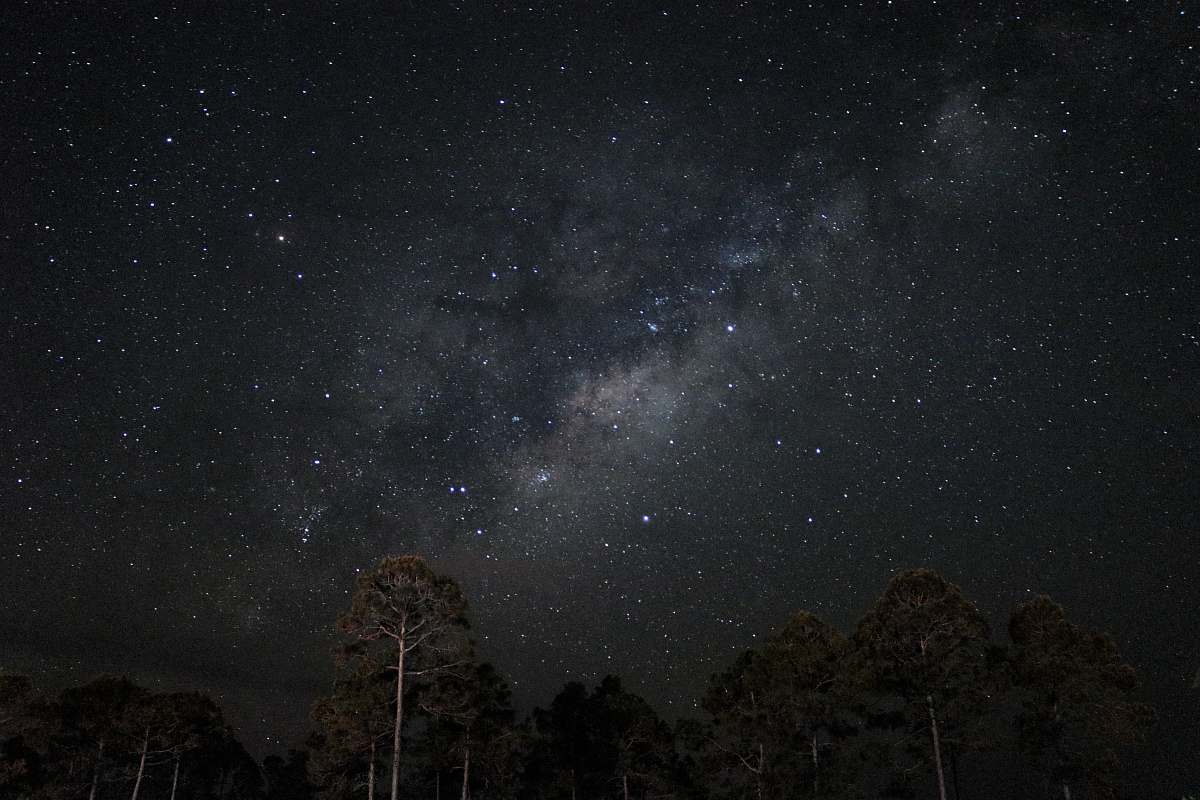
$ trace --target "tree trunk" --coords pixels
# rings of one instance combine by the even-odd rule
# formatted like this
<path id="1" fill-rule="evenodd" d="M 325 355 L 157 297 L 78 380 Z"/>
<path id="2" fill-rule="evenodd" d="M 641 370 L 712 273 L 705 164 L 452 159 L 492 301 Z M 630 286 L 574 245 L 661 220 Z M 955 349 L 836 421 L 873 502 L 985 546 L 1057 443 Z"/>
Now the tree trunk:
<path id="1" fill-rule="evenodd" d="M 97 791 L 98 782 L 102 766 L 104 754 L 105 743 L 102 738 L 99 743 L 98 753 L 89 795 L 89 800 L 95 800 Z"/>
<path id="2" fill-rule="evenodd" d="M 469 792 L 470 749 L 469 742 L 464 747 L 464 752 L 463 773 L 461 795 L 461 800 L 468 800 Z"/>
<path id="3" fill-rule="evenodd" d="M 137 800 L 144 773 L 145 764 L 147 756 L 149 740 L 149 727 L 147 726 L 145 730 L 144 736 L 135 783 L 132 794 L 131 800 Z"/>
<path id="4" fill-rule="evenodd" d="M 375 780 L 376 744 L 374 736 L 370 740 L 369 752 L 368 775 L 368 800 L 374 800 Z"/>
<path id="5" fill-rule="evenodd" d="M 629 800 L 628 783 L 628 778 L 627 773 L 623 773 L 622 777 L 623 791 L 623 796 L 624 800 Z"/>
<path id="6" fill-rule="evenodd" d="M 171 788 L 170 800 L 175 800 L 179 774 L 181 757 L 180 755 L 176 755 Z"/>
<path id="7" fill-rule="evenodd" d="M 393 736 L 393 749 L 391 783 L 391 800 L 399 800 L 399 781 L 401 750 L 401 733 L 403 714 L 404 667 L 405 655 L 405 629 L 402 624 L 398 645 L 398 661 L 396 691 L 396 709 Z"/>
<path id="8" fill-rule="evenodd" d="M 818 740 L 815 732 L 811 739 L 811 756 L 814 770 L 813 785 L 813 791 L 814 797 L 819 796 L 820 792 L 819 775 L 819 759 Z"/>
<path id="9" fill-rule="evenodd" d="M 944 772 L 941 755 L 939 734 L 932 695 L 927 695 L 926 699 L 929 715 L 932 740 L 940 800 L 947 800 Z"/>
<path id="10" fill-rule="evenodd" d="M 958 759 L 959 751 L 957 747 L 951 748 L 950 758 L 952 773 L 954 793 L 955 800 L 960 800 L 960 788 L 958 766 Z"/>
<path id="11" fill-rule="evenodd" d="M 1059 704 L 1056 699 L 1053 706 L 1054 719 L 1056 726 L 1061 725 L 1062 721 L 1061 713 Z M 1061 782 L 1062 792 L 1064 800 L 1071 800 L 1072 796 L 1070 788 L 1065 778 Z M 1063 760 L 1061 756 L 1057 759 L 1061 768 Z"/>
<path id="12" fill-rule="evenodd" d="M 764 755 L 764 749 L 761 741 L 758 746 L 759 754 L 758 770 L 756 783 L 757 795 L 758 800 L 762 800 L 763 796 L 763 775 L 765 770 Z"/>

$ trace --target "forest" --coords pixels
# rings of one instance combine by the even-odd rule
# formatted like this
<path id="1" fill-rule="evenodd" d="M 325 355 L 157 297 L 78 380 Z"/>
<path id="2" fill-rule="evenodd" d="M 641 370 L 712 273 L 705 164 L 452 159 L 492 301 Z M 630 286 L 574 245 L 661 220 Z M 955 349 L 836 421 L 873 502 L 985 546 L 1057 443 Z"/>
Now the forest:
<path id="1" fill-rule="evenodd" d="M 350 606 L 337 622 L 339 638 L 332 689 L 311 708 L 312 729 L 303 747 L 258 761 L 240 743 L 214 700 L 202 693 L 153 691 L 112 674 L 54 693 L 27 676 L 0 671 L 0 797 L 105 800 L 494 800 L 784 800 L 788 798 L 1132 798 L 1122 778 L 1122 760 L 1146 735 L 1153 713 L 1140 699 L 1137 677 L 1110 637 L 1070 622 L 1062 608 L 1045 596 L 1030 598 L 1010 614 L 1005 642 L 995 641 L 986 616 L 953 583 L 928 568 L 897 573 L 848 636 L 802 609 L 710 678 L 695 717 L 669 722 L 613 675 L 590 687 L 571 681 L 543 708 L 518 716 L 504 676 L 478 656 L 471 637 L 467 600 L 458 584 L 415 556 L 397 556 L 359 575 Z"/>

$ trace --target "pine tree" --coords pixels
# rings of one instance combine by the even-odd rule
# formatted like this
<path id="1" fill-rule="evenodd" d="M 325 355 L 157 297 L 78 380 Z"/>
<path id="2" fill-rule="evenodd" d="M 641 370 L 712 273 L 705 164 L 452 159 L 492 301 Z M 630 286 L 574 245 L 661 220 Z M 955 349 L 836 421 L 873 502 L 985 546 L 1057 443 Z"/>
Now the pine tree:
<path id="1" fill-rule="evenodd" d="M 684 726 L 682 733 L 689 746 L 698 753 L 700 765 L 706 780 L 721 795 L 765 800 L 773 786 L 772 772 L 775 768 L 775 752 L 769 724 L 770 708 L 761 651 L 750 650 L 741 654 L 730 668 L 712 677 L 701 703 L 709 718 L 707 722 Z"/>
<path id="2" fill-rule="evenodd" d="M 850 724 L 848 686 L 845 676 L 850 644 L 844 635 L 810 613 L 801 610 L 794 614 L 781 629 L 767 640 L 756 668 L 763 672 L 761 683 L 765 688 L 770 730 L 788 764 L 793 766 L 793 781 L 807 783 L 813 796 L 831 793 L 833 780 L 825 760 L 845 734 Z"/>
<path id="3" fill-rule="evenodd" d="M 405 677 L 432 674 L 461 663 L 466 647 L 466 602 L 458 585 L 450 578 L 435 574 L 419 556 L 401 556 L 384 558 L 375 569 L 359 577 L 350 610 L 339 621 L 339 630 L 361 642 L 381 647 L 390 654 L 391 668 L 395 670 L 395 702 L 392 737 L 391 800 L 399 800 Z"/>
<path id="4" fill-rule="evenodd" d="M 312 715 L 320 730 L 320 747 L 314 748 L 312 768 L 324 795 L 332 797 L 345 796 L 365 782 L 368 800 L 376 800 L 376 766 L 394 722 L 391 700 L 389 673 L 383 661 L 369 653 L 352 653 L 342 662 L 332 695 L 316 702 Z"/>
<path id="5" fill-rule="evenodd" d="M 673 733 L 643 698 L 624 689 L 619 679 L 614 676 L 606 676 L 589 699 L 590 715 L 595 721 L 592 726 L 597 740 L 593 746 L 608 754 L 602 775 L 606 775 L 609 783 L 619 785 L 621 799 L 670 796 L 674 791 L 672 774 L 675 764 L 675 751 Z"/>
<path id="6" fill-rule="evenodd" d="M 29 677 L 0 671 L 0 797 L 29 795 L 41 779 L 42 753 L 46 746 L 48 737 L 53 729 L 57 711 L 35 688 Z"/>
<path id="7" fill-rule="evenodd" d="M 988 691 L 988 625 L 980 611 L 962 595 L 961 590 L 931 569 L 915 569 L 896 575 L 857 627 L 853 641 L 864 663 L 867 680 L 873 689 L 897 698 L 907 723 L 928 733 L 930 744 L 930 758 L 936 777 L 940 800 L 947 800 L 943 737 L 947 725 L 963 725 L 985 699 Z"/>
<path id="8" fill-rule="evenodd" d="M 218 800 L 262 800 L 265 794 L 265 787 L 261 767 L 247 751 L 243 745 L 227 731 L 211 753 L 217 768 L 215 795 Z"/>
<path id="9" fill-rule="evenodd" d="M 1011 663 L 1021 710 L 1018 720 L 1018 738 L 1048 783 L 1060 789 L 1064 800 L 1070 800 L 1073 786 L 1086 785 L 1094 797 L 1114 797 L 1120 748 L 1141 741 L 1151 717 L 1150 708 L 1136 700 L 1137 680 L 1133 668 L 1122 662 L 1112 639 L 1069 623 L 1062 608 L 1043 595 L 1018 606 L 1010 621 Z"/>
<path id="10" fill-rule="evenodd" d="M 276 755 L 269 756 L 263 760 L 262 774 L 266 782 L 266 791 L 265 800 L 312 800 L 313 788 L 308 778 L 308 767 L 309 755 L 306 750 L 289 749 L 286 759 Z"/>
<path id="11" fill-rule="evenodd" d="M 64 740 L 70 743 L 66 749 L 74 751 L 82 761 L 88 763 L 90 773 L 87 791 L 88 800 L 95 800 L 100 785 L 110 769 L 119 764 L 113 757 L 137 746 L 139 722 L 149 697 L 149 691 L 124 677 L 101 676 L 84 685 L 67 689 L 60 697 L 65 729 Z M 74 768 L 61 771 L 71 774 Z"/>
<path id="12" fill-rule="evenodd" d="M 514 725 L 514 713 L 511 706 L 511 693 L 507 685 L 491 664 L 473 661 L 450 672 L 444 673 L 428 685 L 419 701 L 420 709 L 432 719 L 428 732 L 431 739 L 443 738 L 449 740 L 460 770 L 460 799 L 469 800 L 473 780 L 482 777 L 485 782 L 494 781 L 497 777 L 486 773 L 491 764 L 488 748 L 491 743 L 511 733 Z M 481 754 L 483 770 L 480 776 Z M 435 764 L 442 759 L 434 757 Z M 439 737 L 442 732 L 449 735 Z"/>
<path id="13" fill-rule="evenodd" d="M 528 770 L 531 785 L 539 797 L 578 800 L 582 782 L 589 770 L 589 754 L 590 748 L 588 694 L 587 688 L 579 682 L 571 681 L 553 699 L 548 709 L 535 709 L 533 716 L 535 730 L 534 745 Z"/>
<path id="14" fill-rule="evenodd" d="M 625 800 L 670 797 L 675 791 L 676 758 L 673 733 L 643 698 L 625 690 L 617 677 L 608 675 L 590 694 L 580 682 L 567 683 L 548 708 L 535 710 L 536 740 L 527 771 L 530 783 L 539 796 L 553 798 L 575 798 L 619 797 Z"/>
<path id="15" fill-rule="evenodd" d="M 159 729 L 156 734 L 160 757 L 158 761 L 172 764 L 172 774 L 169 800 L 175 800 L 181 785 L 181 778 L 187 774 L 183 769 L 186 755 L 195 753 L 197 757 L 210 756 L 216 752 L 226 731 L 221 711 L 210 697 L 200 692 L 177 692 L 160 696 Z"/>

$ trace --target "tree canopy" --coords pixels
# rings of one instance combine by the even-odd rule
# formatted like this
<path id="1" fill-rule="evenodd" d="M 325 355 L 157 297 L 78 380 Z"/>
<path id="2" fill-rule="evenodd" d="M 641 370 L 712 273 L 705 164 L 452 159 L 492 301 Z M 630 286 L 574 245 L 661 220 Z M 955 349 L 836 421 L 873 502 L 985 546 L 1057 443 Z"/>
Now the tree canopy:
<path id="1" fill-rule="evenodd" d="M 1010 615 L 1007 643 L 993 641 L 985 616 L 955 584 L 928 568 L 897 573 L 848 636 L 808 610 L 796 610 L 751 648 L 737 654 L 713 674 L 697 704 L 697 716 L 670 725 L 618 676 L 605 676 L 592 686 L 570 680 L 547 705 L 519 718 L 504 674 L 481 657 L 469 635 L 466 598 L 457 583 L 414 556 L 390 557 L 358 576 L 348 611 L 336 621 L 341 634 L 330 691 L 312 707 L 313 731 L 303 746 L 258 762 L 237 739 L 214 699 L 198 691 L 154 691 L 123 676 L 104 675 L 55 693 L 26 676 L 0 671 L 0 800 L 367 800 L 458 795 L 459 800 L 786 800 L 794 798 L 964 797 L 1002 771 L 1014 796 L 1119 798 L 1122 757 L 1143 739 L 1151 719 L 1132 667 L 1123 661 L 1112 638 L 1070 621 L 1064 609 L 1045 596 L 1025 600 Z M 390 765 L 390 786 L 377 778 Z"/>

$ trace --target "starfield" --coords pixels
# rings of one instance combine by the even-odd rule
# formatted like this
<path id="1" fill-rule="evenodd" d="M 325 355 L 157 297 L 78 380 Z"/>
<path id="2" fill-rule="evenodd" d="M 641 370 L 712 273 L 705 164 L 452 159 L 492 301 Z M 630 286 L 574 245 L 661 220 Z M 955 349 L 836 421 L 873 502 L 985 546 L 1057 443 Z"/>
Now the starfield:
<path id="1" fill-rule="evenodd" d="M 786 797 L 1169 798 L 1200 795 L 1200 324 L 1196 233 L 1200 210 L 1200 16 L 1186 2 L 541 3 L 10 1 L 0 11 L 0 320 L 0 672 L 0 791 L 22 797 L 164 800 L 302 797 L 587 800 L 782 800 Z M 439 647 L 399 666 L 390 633 L 371 638 L 361 580 L 385 567 L 443 589 Z"/>

